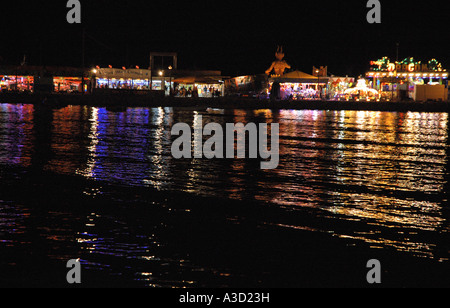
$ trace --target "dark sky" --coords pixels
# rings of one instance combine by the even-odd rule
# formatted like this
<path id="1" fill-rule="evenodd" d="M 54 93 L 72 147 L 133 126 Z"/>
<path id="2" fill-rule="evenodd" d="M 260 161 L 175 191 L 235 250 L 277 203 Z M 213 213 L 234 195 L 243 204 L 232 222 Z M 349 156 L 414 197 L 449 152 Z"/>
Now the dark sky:
<path id="1" fill-rule="evenodd" d="M 82 25 L 69 25 L 66 21 L 66 0 L 49 0 L 31 1 L 15 0 L 1 3 L 0 16 L 3 26 L 0 43 L 0 62 L 4 64 L 18 64 L 27 55 L 28 64 L 82 66 L 82 27 L 86 28 L 86 66 L 132 66 L 149 67 L 149 51 L 174 51 L 179 53 L 179 69 L 205 69 L 222 70 L 223 74 L 233 76 L 247 74 L 263 73 L 273 60 L 277 45 L 283 45 L 286 53 L 286 60 L 296 69 L 311 73 L 313 66 L 328 66 L 329 74 L 358 76 L 368 69 L 370 60 L 376 60 L 387 55 L 394 61 L 396 57 L 396 42 L 400 43 L 400 58 L 413 57 L 424 62 L 436 57 L 446 68 L 450 68 L 449 48 L 450 44 L 450 8 L 449 1 L 430 0 L 426 1 L 382 0 L 382 23 L 377 25 L 368 24 L 366 20 L 368 9 L 366 0 L 320 1 L 286 1 L 280 0 L 271 2 L 243 0 L 202 1 L 106 0 L 82 0 Z"/>

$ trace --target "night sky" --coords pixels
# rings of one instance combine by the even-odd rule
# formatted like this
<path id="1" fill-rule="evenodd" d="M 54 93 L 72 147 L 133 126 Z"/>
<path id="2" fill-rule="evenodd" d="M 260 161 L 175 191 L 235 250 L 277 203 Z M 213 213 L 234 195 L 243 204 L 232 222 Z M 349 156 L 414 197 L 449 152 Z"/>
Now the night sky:
<path id="1" fill-rule="evenodd" d="M 424 62 L 436 57 L 446 69 L 450 68 L 449 49 L 450 41 L 449 30 L 450 8 L 449 1 L 432 0 L 417 2 L 401 0 L 382 0 L 382 24 L 372 25 L 365 20 L 368 10 L 366 0 L 324 1 L 278 1 L 268 2 L 243 0 L 237 1 L 149 1 L 128 0 L 124 1 L 82 0 L 82 25 L 69 25 L 66 20 L 66 0 L 27 1 L 15 0 L 1 3 L 0 14 L 2 25 L 0 51 L 0 64 L 18 65 L 26 54 L 28 65 L 82 66 L 82 27 L 86 29 L 86 66 L 149 67 L 149 51 L 173 51 L 179 53 L 179 69 L 203 69 L 220 70 L 227 76 L 264 73 L 273 60 L 277 45 L 284 45 L 287 60 L 294 68 L 311 74 L 313 66 L 328 66 L 329 74 L 356 76 L 365 72 L 369 67 L 369 62 L 388 55 L 394 62 L 396 56 L 396 42 L 400 43 L 399 58 L 413 57 Z"/>

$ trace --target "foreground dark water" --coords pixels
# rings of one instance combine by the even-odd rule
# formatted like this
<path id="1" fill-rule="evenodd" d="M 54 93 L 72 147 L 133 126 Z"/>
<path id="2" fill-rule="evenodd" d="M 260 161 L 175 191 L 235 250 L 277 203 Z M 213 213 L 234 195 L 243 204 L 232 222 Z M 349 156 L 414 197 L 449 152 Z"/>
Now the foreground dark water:
<path id="1" fill-rule="evenodd" d="M 450 252 L 449 224 L 448 113 L 403 113 L 354 111 L 230 110 L 189 111 L 170 108 L 131 108 L 120 110 L 75 106 L 52 110 L 25 105 L 0 104 L 0 214 L 0 286 L 67 287 L 65 263 L 70 259 L 81 259 L 83 286 L 220 287 L 253 287 L 366 286 L 367 261 L 374 258 L 382 261 L 382 286 L 450 286 L 448 275 Z M 171 126 L 180 121 L 193 125 L 200 114 L 205 122 L 228 123 L 280 123 L 280 166 L 275 170 L 260 170 L 260 160 L 240 159 L 208 160 L 204 159 L 176 160 L 171 157 Z"/>

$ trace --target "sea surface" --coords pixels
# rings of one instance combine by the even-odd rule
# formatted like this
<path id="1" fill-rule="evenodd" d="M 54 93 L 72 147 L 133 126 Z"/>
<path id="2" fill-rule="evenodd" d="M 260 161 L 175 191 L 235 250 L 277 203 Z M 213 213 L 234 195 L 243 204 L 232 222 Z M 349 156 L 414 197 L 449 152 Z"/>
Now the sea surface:
<path id="1" fill-rule="evenodd" d="M 367 287 L 368 260 L 377 259 L 381 264 L 382 286 L 409 287 L 450 287 L 449 186 L 449 118 L 447 113 L 292 110 L 254 110 L 167 108 L 101 108 L 82 106 L 69 106 L 57 109 L 30 105 L 0 104 L 0 287 L 66 287 L 67 260 L 79 259 L 82 266 L 82 287 L 150 287 L 154 288 L 241 287 Z M 200 119 L 206 123 L 278 123 L 280 127 L 280 161 L 277 170 L 261 170 L 260 159 L 174 159 L 171 153 L 173 124 L 182 122 L 194 126 Z"/>

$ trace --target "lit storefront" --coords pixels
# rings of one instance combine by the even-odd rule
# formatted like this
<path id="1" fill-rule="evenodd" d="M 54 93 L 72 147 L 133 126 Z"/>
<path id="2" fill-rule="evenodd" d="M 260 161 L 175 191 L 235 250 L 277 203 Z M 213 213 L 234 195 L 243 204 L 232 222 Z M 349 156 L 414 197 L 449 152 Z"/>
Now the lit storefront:
<path id="1" fill-rule="evenodd" d="M 82 91 L 82 78 L 80 77 L 55 77 L 53 78 L 54 88 L 54 92 L 61 93 L 78 93 Z M 85 77 L 84 87 L 86 92 L 89 83 L 89 79 Z"/>
<path id="2" fill-rule="evenodd" d="M 29 92 L 33 92 L 34 84 L 34 77 L 32 76 L 18 76 L 4 75 L 0 75 L 0 91 L 4 92 L 9 91 Z"/>
<path id="3" fill-rule="evenodd" d="M 82 91 L 82 76 L 84 76 L 84 90 L 87 92 L 90 80 L 87 72 L 80 68 L 48 66 L 6 66 L 1 68 L 0 73 L 0 91 L 5 92 L 12 91 L 26 93 L 49 93 L 53 92 L 60 93 L 77 93 Z"/>
<path id="4" fill-rule="evenodd" d="M 432 59 L 426 63 L 419 61 L 415 61 L 414 58 L 407 58 L 400 62 L 391 63 L 389 58 L 385 57 L 379 60 L 371 62 L 371 70 L 365 74 L 370 81 L 371 86 L 380 92 L 381 99 L 385 101 L 410 99 L 417 100 L 426 100 L 430 99 L 443 100 L 447 99 L 448 73 L 436 59 Z M 426 88 L 429 94 L 418 97 L 417 93 Z"/>
<path id="5" fill-rule="evenodd" d="M 126 69 L 104 68 L 97 68 L 92 70 L 95 77 L 96 84 L 95 88 L 100 89 L 108 89 L 131 90 L 149 90 L 152 84 L 154 90 L 161 90 L 162 78 L 151 77 L 151 71 L 143 69 Z"/>
<path id="6" fill-rule="evenodd" d="M 269 85 L 268 94 L 271 90 L 274 82 L 278 82 L 280 85 L 280 94 L 282 100 L 288 99 L 297 100 L 309 100 L 322 98 L 326 97 L 327 93 L 327 86 L 329 79 L 328 77 L 317 77 L 298 71 L 287 73 L 279 77 L 275 77 L 269 78 Z"/>
<path id="7" fill-rule="evenodd" d="M 224 94 L 224 84 L 220 77 L 211 77 L 206 76 L 202 77 L 186 77 L 178 78 L 173 80 L 174 90 L 174 96 L 184 97 L 191 96 L 196 97 L 207 98 L 223 96 Z"/>
<path id="8" fill-rule="evenodd" d="M 318 98 L 319 92 L 317 89 L 317 84 L 309 83 L 286 82 L 282 82 L 280 86 L 281 99 L 305 100 Z M 269 82 L 271 88 L 272 86 L 273 82 Z"/>

